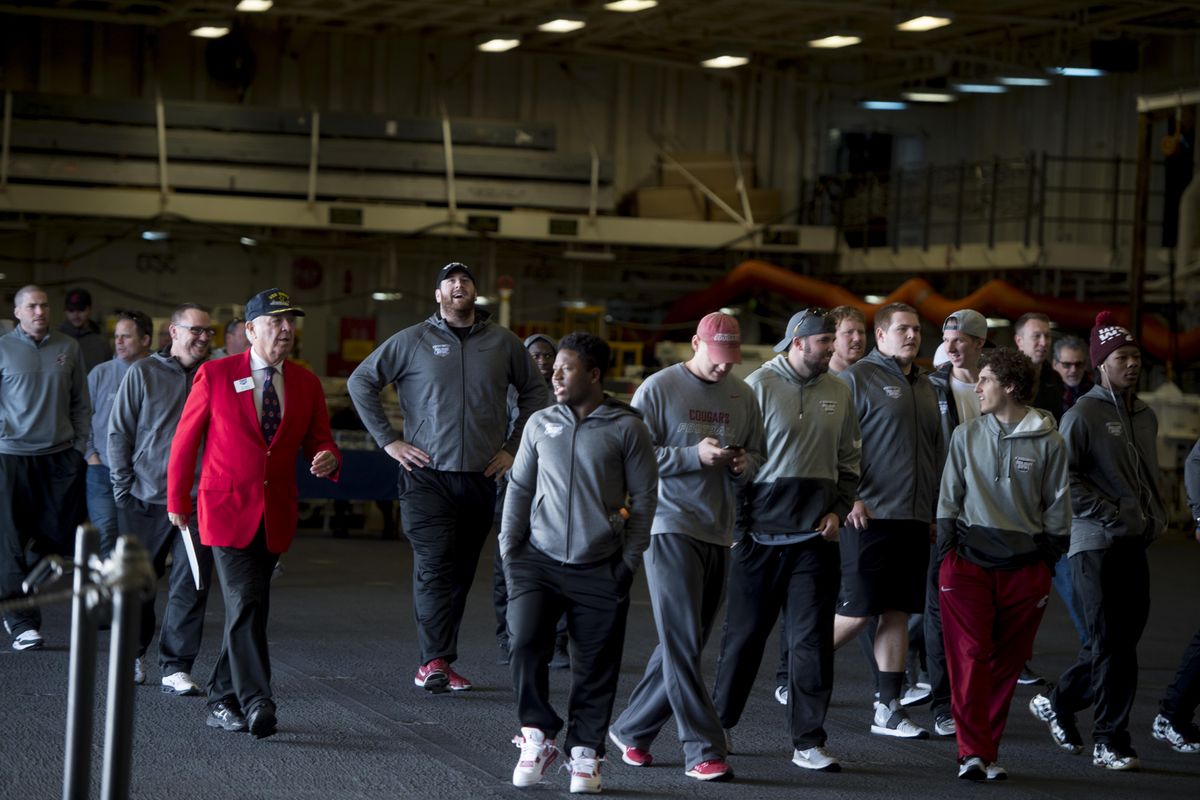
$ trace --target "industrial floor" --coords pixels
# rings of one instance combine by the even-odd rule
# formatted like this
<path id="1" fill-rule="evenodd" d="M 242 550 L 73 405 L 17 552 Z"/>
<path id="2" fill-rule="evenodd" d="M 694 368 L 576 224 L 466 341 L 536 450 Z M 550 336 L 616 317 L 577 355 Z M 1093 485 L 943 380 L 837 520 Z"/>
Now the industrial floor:
<path id="1" fill-rule="evenodd" d="M 545 797 L 567 794 L 568 774 L 555 766 L 543 785 L 519 791 L 509 783 L 518 752 L 509 741 L 518 730 L 507 669 L 497 664 L 491 601 L 491 541 L 485 549 L 463 627 L 458 670 L 476 683 L 474 692 L 432 696 L 412 686 L 417 654 L 411 608 L 411 551 L 406 544 L 359 532 L 344 541 L 311 532 L 301 532 L 273 589 L 270 639 L 281 732 L 267 740 L 206 728 L 204 700 L 161 694 L 155 643 L 148 661 L 148 683 L 136 691 L 133 797 L 146 798 L 272 798 L 287 799 Z M 1189 638 L 1200 624 L 1200 547 L 1177 532 L 1152 548 L 1152 618 L 1140 645 L 1141 680 L 1131 728 L 1143 771 L 1113 774 L 1090 764 L 1090 753 L 1074 757 L 1054 747 L 1046 730 L 1025 708 L 1037 687 L 1018 687 L 1000 759 L 1012 776 L 1005 784 L 975 785 L 956 780 L 954 739 L 903 741 L 870 735 L 870 674 L 856 645 L 838 652 L 835 691 L 827 725 L 830 750 L 844 762 L 841 774 L 812 773 L 793 766 L 783 710 L 773 699 L 774 638 L 743 722 L 734 730 L 733 783 L 699 784 L 685 775 L 675 728 L 669 723 L 653 747 L 653 767 L 630 768 L 612 754 L 603 769 L 604 794 L 628 797 L 784 798 L 803 790 L 821 798 L 914 797 L 926 799 L 1002 794 L 1010 798 L 1200 798 L 1200 755 L 1179 755 L 1149 736 L 1158 701 Z M 0 748 L 0 799 L 61 797 L 69 610 L 64 604 L 46 611 L 47 649 L 31 652 L 0 651 L 0 726 L 7 741 Z M 616 713 L 623 707 L 656 641 L 644 580 L 640 575 L 635 585 Z M 1038 637 L 1034 665 L 1051 678 L 1072 661 L 1076 637 L 1056 595 Z M 219 643 L 223 612 L 216 592 L 195 676 L 204 684 Z M 557 671 L 550 678 L 557 706 L 565 707 L 568 673 Z M 103 723 L 97 722 L 93 795 L 98 796 Z M 706 675 L 712 680 L 718 640 L 706 651 Z M 927 706 L 912 710 L 917 723 L 931 725 Z M 101 633 L 102 660 L 106 660 L 108 635 Z M 103 696 L 97 698 L 98 720 L 102 719 Z M 1086 737 L 1091 718 L 1080 719 Z"/>

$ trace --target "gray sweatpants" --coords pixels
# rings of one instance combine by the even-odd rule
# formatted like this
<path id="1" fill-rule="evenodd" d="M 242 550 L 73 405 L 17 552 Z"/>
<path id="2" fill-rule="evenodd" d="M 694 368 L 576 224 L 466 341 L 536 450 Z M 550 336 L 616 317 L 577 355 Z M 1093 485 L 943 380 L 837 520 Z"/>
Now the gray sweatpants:
<path id="1" fill-rule="evenodd" d="M 685 534 L 654 534 L 644 560 L 654 616 L 660 641 L 651 655 L 644 674 L 631 696 L 627 708 L 611 726 L 615 736 L 626 746 L 648 749 L 668 719 L 674 715 L 687 769 L 703 761 L 727 758 L 723 730 L 701 672 L 701 655 L 722 602 L 728 566 L 728 547 L 701 542 Z"/>

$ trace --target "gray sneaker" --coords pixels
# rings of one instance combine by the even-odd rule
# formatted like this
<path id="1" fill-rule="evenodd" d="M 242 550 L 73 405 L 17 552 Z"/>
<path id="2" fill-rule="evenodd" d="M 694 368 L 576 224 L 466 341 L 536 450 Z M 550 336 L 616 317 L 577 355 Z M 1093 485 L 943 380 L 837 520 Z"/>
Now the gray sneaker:
<path id="1" fill-rule="evenodd" d="M 142 658 L 138 657 L 134 660 L 133 671 L 133 682 L 137 685 L 143 685 L 146 681 L 146 676 L 143 665 Z"/>
<path id="2" fill-rule="evenodd" d="M 906 711 L 900 707 L 898 702 L 893 701 L 887 707 L 877 701 L 874 705 L 875 712 L 871 728 L 871 733 L 879 735 L 902 738 L 925 739 L 929 736 L 928 732 L 911 721 Z"/>
<path id="3" fill-rule="evenodd" d="M 1003 767 L 995 763 L 987 764 L 986 771 L 986 777 L 988 781 L 1000 781 L 1008 779 L 1008 773 Z"/>
<path id="4" fill-rule="evenodd" d="M 838 772 L 841 768 L 840 762 L 829 754 L 823 746 L 816 746 L 808 749 L 796 749 L 793 756 L 792 763 L 802 768 L 819 771 Z"/>
<path id="5" fill-rule="evenodd" d="M 781 685 L 776 687 L 774 694 L 775 700 L 780 704 L 786 706 L 788 702 L 789 688 L 786 686 Z"/>
<path id="6" fill-rule="evenodd" d="M 942 736 L 947 737 L 956 735 L 956 724 L 951 714 L 943 712 L 936 717 L 933 728 L 933 733 L 938 736 Z"/>

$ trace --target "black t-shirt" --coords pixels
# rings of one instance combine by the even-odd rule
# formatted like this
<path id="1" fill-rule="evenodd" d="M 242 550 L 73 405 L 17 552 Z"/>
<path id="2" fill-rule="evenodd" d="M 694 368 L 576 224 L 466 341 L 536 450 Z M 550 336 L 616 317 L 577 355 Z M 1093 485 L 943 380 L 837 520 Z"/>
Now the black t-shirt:
<path id="1" fill-rule="evenodd" d="M 460 342 L 466 339 L 473 326 L 467 326 L 463 327 L 453 326 L 447 323 L 447 327 L 459 337 Z"/>

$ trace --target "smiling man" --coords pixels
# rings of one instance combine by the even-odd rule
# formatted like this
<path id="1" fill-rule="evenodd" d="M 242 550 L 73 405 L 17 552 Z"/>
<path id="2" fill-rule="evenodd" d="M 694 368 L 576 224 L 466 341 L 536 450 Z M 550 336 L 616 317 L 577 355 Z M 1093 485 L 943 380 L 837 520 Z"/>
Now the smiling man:
<path id="1" fill-rule="evenodd" d="M 835 646 L 840 646 L 864 630 L 871 617 L 879 616 L 874 651 L 879 671 L 879 698 L 875 705 L 871 733 L 904 738 L 927 738 L 928 732 L 911 722 L 899 701 L 905 676 L 908 616 L 923 612 L 929 557 L 929 537 L 944 446 L 935 390 L 915 362 L 921 344 L 920 319 L 914 307 L 895 302 L 880 309 L 875 316 L 876 348 L 840 377 L 851 387 L 862 435 L 862 480 L 840 540 L 843 592 L 835 621 Z"/>
<path id="2" fill-rule="evenodd" d="M 413 600 L 421 656 L 413 684 L 431 692 L 470 690 L 473 684 L 450 667 L 458 657 L 458 632 L 483 543 L 490 531 L 499 480 L 509 471 L 529 415 L 546 406 L 546 385 L 520 339 L 476 306 L 477 287 L 469 267 L 454 261 L 438 270 L 433 293 L 439 310 L 423 322 L 392 335 L 355 369 L 346 386 L 364 425 L 379 445 L 402 466 L 399 493 L 403 528 L 414 550 Z M 379 397 L 388 384 L 395 384 L 404 418 L 403 438 L 392 428 Z M 518 414 L 510 425 L 506 404 L 510 385 L 516 389 Z"/>

